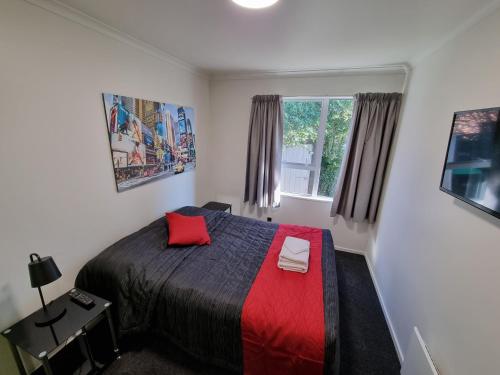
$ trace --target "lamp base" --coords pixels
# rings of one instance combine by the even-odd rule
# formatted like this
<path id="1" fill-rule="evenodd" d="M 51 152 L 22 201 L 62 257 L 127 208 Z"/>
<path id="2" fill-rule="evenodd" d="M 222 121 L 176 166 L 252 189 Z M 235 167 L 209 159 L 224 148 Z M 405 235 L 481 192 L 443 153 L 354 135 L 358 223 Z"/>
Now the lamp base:
<path id="1" fill-rule="evenodd" d="M 35 325 L 38 327 L 44 327 L 53 324 L 62 318 L 66 313 L 66 308 L 61 309 L 63 310 L 58 310 L 54 311 L 48 307 L 46 311 L 42 309 L 36 312 L 35 318 L 34 316 L 35 321 Z"/>

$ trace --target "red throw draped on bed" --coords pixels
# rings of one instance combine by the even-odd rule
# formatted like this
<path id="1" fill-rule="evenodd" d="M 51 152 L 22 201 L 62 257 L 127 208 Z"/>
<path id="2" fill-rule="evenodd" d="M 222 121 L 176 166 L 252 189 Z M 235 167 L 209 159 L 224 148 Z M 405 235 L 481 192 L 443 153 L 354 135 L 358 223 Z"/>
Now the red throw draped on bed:
<path id="1" fill-rule="evenodd" d="M 323 373 L 325 336 L 322 272 L 322 229 L 290 225 L 280 225 L 257 276 L 244 303 L 241 320 L 244 364 L 244 375 L 287 374 L 296 374 L 319 375 Z M 310 241 L 309 271 L 305 274 L 282 270 L 277 267 L 279 254 L 286 236 L 292 236 Z"/>

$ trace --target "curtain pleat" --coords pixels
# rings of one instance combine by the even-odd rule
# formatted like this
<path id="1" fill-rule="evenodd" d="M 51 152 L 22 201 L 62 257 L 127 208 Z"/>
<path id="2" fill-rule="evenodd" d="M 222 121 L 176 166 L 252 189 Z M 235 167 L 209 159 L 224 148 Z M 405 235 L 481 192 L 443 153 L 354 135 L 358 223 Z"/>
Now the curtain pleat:
<path id="1" fill-rule="evenodd" d="M 332 216 L 341 215 L 345 218 L 360 222 L 366 220 L 372 224 L 376 219 L 381 192 L 392 139 L 399 115 L 402 93 L 368 93 L 366 94 L 356 94 L 353 112 L 351 133 L 348 142 L 346 155 L 338 178 L 331 211 Z"/>
<path id="2" fill-rule="evenodd" d="M 250 118 L 248 140 L 246 178 L 244 202 L 248 202 L 259 207 L 274 207 L 279 206 L 280 200 L 280 181 L 282 150 L 283 128 L 283 117 L 282 98 L 278 95 L 259 95 L 253 97 Z"/>

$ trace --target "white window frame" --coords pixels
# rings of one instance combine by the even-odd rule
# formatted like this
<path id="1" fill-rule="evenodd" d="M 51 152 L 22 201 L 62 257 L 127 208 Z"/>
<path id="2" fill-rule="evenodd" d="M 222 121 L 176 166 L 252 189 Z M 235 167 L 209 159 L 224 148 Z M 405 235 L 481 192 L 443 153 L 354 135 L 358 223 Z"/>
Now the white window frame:
<path id="1" fill-rule="evenodd" d="M 310 166 L 303 164 L 286 162 L 282 161 L 281 168 L 286 167 L 297 169 L 309 170 L 314 172 L 314 177 L 312 191 L 311 195 L 307 194 L 296 194 L 282 191 L 281 195 L 311 200 L 332 201 L 333 197 L 327 197 L 318 195 L 319 181 L 320 180 L 321 166 L 324 145 L 326 126 L 328 117 L 329 101 L 347 99 L 353 100 L 354 96 L 297 96 L 293 97 L 283 97 L 283 102 L 298 101 L 307 101 L 322 102 L 321 107 L 320 122 L 318 130 L 318 137 L 314 147 L 313 160 Z"/>

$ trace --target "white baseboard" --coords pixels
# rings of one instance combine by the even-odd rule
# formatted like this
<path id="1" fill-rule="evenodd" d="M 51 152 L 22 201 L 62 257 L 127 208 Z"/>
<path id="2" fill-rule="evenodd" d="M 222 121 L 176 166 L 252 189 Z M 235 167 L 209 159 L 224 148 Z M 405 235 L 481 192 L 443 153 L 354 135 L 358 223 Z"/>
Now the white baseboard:
<path id="1" fill-rule="evenodd" d="M 404 360 L 404 356 L 400 345 L 398 340 L 387 308 L 382 297 L 382 294 L 375 275 L 368 253 L 365 251 L 348 248 L 340 246 L 335 246 L 336 250 L 360 255 L 364 257 L 366 261 L 370 274 L 373 283 L 387 324 L 399 359 L 401 364 L 402 364 Z"/>
<path id="2" fill-rule="evenodd" d="M 375 289 L 385 317 L 386 322 L 389 328 L 390 333 L 401 365 L 404 361 L 404 356 L 400 344 L 396 335 L 394 327 L 392 323 L 390 315 L 386 306 L 380 289 L 371 262 L 367 253 L 364 253 L 366 261 Z"/>

